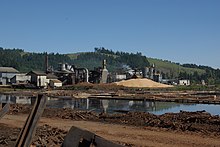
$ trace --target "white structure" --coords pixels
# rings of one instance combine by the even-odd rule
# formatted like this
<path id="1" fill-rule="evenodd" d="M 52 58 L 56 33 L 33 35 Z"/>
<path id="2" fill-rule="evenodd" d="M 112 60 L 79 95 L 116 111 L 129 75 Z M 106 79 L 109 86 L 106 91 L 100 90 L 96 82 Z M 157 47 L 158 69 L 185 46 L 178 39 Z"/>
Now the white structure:
<path id="1" fill-rule="evenodd" d="M 49 79 L 47 79 L 47 74 L 43 72 L 39 71 L 31 71 L 26 75 L 30 75 L 31 77 L 31 83 L 38 87 L 46 87 L 49 83 Z"/>
<path id="2" fill-rule="evenodd" d="M 157 82 L 162 82 L 162 73 L 161 75 L 159 71 L 156 71 L 155 64 L 151 64 L 153 65 L 149 67 L 145 67 L 143 70 L 143 78 L 147 78 Z"/>
<path id="3" fill-rule="evenodd" d="M 101 78 L 100 83 L 107 83 L 108 73 L 108 71 L 106 67 L 106 60 L 103 60 L 103 66 L 101 74 Z"/>
<path id="4" fill-rule="evenodd" d="M 113 78 L 113 80 L 114 82 L 124 80 L 127 78 L 126 74 L 116 74 L 112 76 Z"/>
<path id="5" fill-rule="evenodd" d="M 58 78 L 58 77 L 52 74 L 51 73 L 47 74 L 41 71 L 30 71 L 27 75 L 31 76 L 30 81 L 33 84 L 37 87 L 44 88 L 48 86 L 49 84 L 52 87 L 58 87 L 62 86 L 62 82 L 56 79 Z"/>
<path id="6" fill-rule="evenodd" d="M 190 80 L 179 80 L 179 85 L 186 85 L 186 86 L 190 85 Z"/>
<path id="7" fill-rule="evenodd" d="M 31 81 L 31 76 L 30 75 L 22 74 L 16 74 L 15 76 L 11 78 L 11 83 L 14 84 L 27 83 L 29 81 Z"/>
<path id="8" fill-rule="evenodd" d="M 56 79 L 50 79 L 50 81 L 49 85 L 53 88 L 58 87 L 62 87 L 62 82 L 60 80 Z"/>
<path id="9" fill-rule="evenodd" d="M 205 80 L 201 80 L 201 83 L 203 86 L 206 85 Z"/>
<path id="10" fill-rule="evenodd" d="M 19 71 L 18 71 L 12 67 L 0 67 L 0 85 L 4 85 L 11 84 L 11 83 L 10 79 L 16 75 Z"/>

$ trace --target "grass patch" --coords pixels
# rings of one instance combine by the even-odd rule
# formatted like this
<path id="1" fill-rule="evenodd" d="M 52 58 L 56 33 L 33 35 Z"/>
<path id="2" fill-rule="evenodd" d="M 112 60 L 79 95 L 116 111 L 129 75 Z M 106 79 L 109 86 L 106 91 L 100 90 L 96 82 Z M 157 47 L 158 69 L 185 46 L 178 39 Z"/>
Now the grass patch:
<path id="1" fill-rule="evenodd" d="M 179 91 L 219 91 L 220 89 L 220 85 L 192 85 L 188 86 L 176 86 L 172 88 L 172 90 Z"/>
<path id="2" fill-rule="evenodd" d="M 205 70 L 200 69 L 196 68 L 187 68 L 182 66 L 170 61 L 158 59 L 151 58 L 147 58 L 147 59 L 150 63 L 152 65 L 153 63 L 154 65 L 155 63 L 156 69 L 161 69 L 159 70 L 165 73 L 175 73 L 175 76 L 179 76 L 177 74 L 180 72 L 185 72 L 189 74 L 193 74 L 194 72 L 198 72 L 199 75 L 200 73 L 200 75 L 205 73 Z"/>

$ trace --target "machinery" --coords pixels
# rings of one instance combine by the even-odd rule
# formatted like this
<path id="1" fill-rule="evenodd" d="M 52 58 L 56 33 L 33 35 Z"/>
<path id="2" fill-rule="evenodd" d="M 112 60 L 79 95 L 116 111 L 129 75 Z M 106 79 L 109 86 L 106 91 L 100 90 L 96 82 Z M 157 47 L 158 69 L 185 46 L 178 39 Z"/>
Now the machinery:
<path id="1" fill-rule="evenodd" d="M 108 71 L 106 67 L 106 60 L 103 60 L 103 62 L 102 67 L 97 68 L 93 68 L 95 69 L 90 71 L 86 68 L 78 68 L 73 65 L 70 65 L 66 63 L 60 63 L 59 66 L 57 70 L 53 70 L 53 68 L 48 69 L 48 56 L 46 53 L 45 60 L 45 71 L 48 75 L 48 73 L 52 73 L 53 75 L 57 76 L 60 81 L 62 81 L 62 84 L 65 85 L 71 85 L 83 82 L 98 83 L 107 83 L 108 73 Z"/>
<path id="2" fill-rule="evenodd" d="M 72 84 L 70 85 L 75 84 L 82 82 L 89 82 L 89 72 L 87 68 L 77 68 L 73 65 L 71 65 L 60 63 L 59 65 L 59 69 L 54 71 L 53 70 L 54 75 L 56 75 L 60 81 L 61 80 L 65 85 Z"/>

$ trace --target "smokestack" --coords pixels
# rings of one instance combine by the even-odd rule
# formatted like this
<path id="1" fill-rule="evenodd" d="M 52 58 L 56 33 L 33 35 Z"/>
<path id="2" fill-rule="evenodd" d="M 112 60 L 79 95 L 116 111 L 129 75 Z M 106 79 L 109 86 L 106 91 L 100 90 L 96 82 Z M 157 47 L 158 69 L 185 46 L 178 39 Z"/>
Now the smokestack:
<path id="1" fill-rule="evenodd" d="M 106 68 L 106 60 L 103 60 L 103 67 L 101 76 L 101 80 L 100 83 L 107 83 L 108 71 Z"/>
<path id="2" fill-rule="evenodd" d="M 103 60 L 103 69 L 106 69 L 106 60 Z"/>
<path id="3" fill-rule="evenodd" d="M 45 58 L 45 71 L 47 74 L 48 70 L 48 55 L 46 51 Z"/>

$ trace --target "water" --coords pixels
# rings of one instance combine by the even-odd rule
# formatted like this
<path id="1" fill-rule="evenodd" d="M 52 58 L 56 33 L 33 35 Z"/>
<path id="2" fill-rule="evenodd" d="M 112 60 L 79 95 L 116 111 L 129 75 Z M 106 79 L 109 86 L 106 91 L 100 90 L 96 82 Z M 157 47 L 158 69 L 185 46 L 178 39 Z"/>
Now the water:
<path id="1" fill-rule="evenodd" d="M 153 113 L 159 115 L 166 113 L 173 112 L 179 112 L 180 110 L 187 111 L 200 111 L 204 110 L 212 114 L 213 115 L 220 115 L 220 105 L 208 104 L 187 104 L 171 102 L 161 102 L 143 101 L 121 100 L 115 100 L 93 99 L 84 99 L 58 98 L 48 98 L 47 107 L 52 108 L 68 108 L 82 110 L 90 110 L 98 112 L 116 113 L 120 112 L 137 111 L 141 111 Z M 4 102 L 10 103 L 29 104 L 33 105 L 35 101 L 35 97 L 18 96 L 4 95 L 0 95 L 0 103 L 6 103 Z"/>

